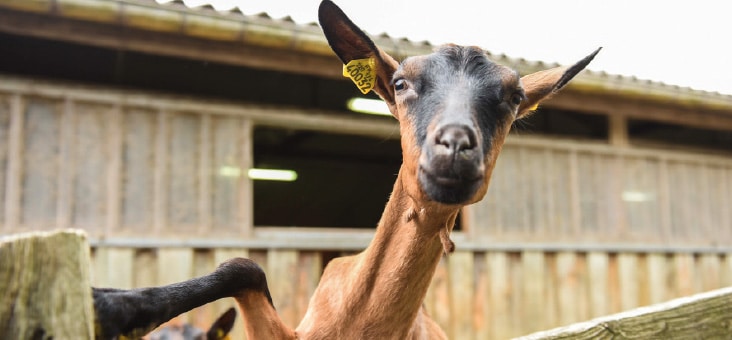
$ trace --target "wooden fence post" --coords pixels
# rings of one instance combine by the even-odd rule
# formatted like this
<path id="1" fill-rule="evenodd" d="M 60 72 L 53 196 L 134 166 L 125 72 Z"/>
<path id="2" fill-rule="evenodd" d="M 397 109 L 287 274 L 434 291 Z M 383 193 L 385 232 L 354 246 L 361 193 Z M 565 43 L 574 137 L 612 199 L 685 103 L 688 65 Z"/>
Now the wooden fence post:
<path id="1" fill-rule="evenodd" d="M 52 232 L 36 232 L 0 237 L 0 300 L 0 339 L 94 339 L 94 321 L 93 302 L 90 281 L 90 249 L 84 232 L 73 230 L 61 230 Z"/>

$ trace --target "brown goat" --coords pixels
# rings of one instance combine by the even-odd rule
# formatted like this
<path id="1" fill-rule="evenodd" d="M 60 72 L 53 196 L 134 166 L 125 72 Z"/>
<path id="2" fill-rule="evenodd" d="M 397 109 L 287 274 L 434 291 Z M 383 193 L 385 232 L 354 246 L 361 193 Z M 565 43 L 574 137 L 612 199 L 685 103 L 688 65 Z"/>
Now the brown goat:
<path id="1" fill-rule="evenodd" d="M 234 296 L 241 309 L 249 339 L 434 339 L 447 338 L 439 326 L 426 315 L 422 304 L 435 270 L 443 252 L 450 253 L 454 246 L 449 236 L 460 208 L 484 198 L 498 154 L 513 122 L 527 115 L 543 100 L 560 90 L 591 61 L 599 49 L 571 67 L 551 69 L 520 77 L 516 71 L 490 61 L 483 49 L 445 44 L 432 54 L 407 58 L 400 63 L 383 51 L 331 1 L 324 0 L 319 7 L 319 20 L 329 44 L 344 64 L 362 91 L 374 90 L 387 104 L 400 126 L 403 161 L 394 188 L 370 245 L 361 254 L 335 259 L 328 264 L 300 325 L 294 331 L 282 323 L 273 306 L 262 270 L 249 260 L 237 259 L 227 262 L 214 273 L 195 282 L 170 285 L 168 291 L 156 291 L 155 298 L 164 299 L 167 293 L 183 298 L 168 303 L 186 305 L 157 318 L 172 317 L 188 308 L 225 296 Z M 119 298 L 136 299 L 140 297 L 121 294 Z M 125 334 L 132 326 L 119 330 L 117 334 Z"/>

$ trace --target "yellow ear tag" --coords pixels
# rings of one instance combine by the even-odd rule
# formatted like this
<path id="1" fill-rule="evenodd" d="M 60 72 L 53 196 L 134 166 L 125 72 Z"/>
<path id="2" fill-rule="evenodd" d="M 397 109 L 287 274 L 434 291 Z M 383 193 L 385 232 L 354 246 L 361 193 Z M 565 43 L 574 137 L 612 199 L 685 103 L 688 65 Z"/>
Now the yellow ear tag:
<path id="1" fill-rule="evenodd" d="M 343 76 L 351 79 L 363 94 L 366 94 L 374 88 L 376 79 L 376 67 L 374 58 L 368 58 L 364 59 L 360 59 L 352 60 L 343 66 Z"/>
<path id="2" fill-rule="evenodd" d="M 538 103 L 529 108 L 529 111 L 534 111 L 538 109 L 539 104 Z"/>

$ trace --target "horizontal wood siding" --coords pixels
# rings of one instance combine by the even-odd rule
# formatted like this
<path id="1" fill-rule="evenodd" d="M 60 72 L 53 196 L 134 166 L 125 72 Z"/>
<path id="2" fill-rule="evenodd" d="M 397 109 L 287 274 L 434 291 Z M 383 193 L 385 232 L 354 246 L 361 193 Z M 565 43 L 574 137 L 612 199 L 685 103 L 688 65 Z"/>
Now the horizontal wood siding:
<path id="1" fill-rule="evenodd" d="M 668 151 L 615 148 L 608 146 L 559 141 L 545 140 L 540 144 L 530 139 L 513 138 L 509 140 L 498 160 L 487 196 L 480 202 L 467 208 L 467 224 L 475 236 L 494 242 L 578 242 L 654 244 L 658 245 L 689 244 L 714 246 L 731 243 L 732 221 L 730 217 L 732 159 Z"/>

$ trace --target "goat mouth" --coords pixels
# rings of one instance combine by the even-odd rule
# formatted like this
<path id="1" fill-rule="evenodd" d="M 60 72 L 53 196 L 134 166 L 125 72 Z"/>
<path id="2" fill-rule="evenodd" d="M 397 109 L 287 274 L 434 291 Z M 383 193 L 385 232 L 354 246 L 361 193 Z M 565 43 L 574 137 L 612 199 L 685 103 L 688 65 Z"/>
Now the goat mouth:
<path id="1" fill-rule="evenodd" d="M 418 178 L 422 188 L 429 198 L 437 202 L 447 204 L 459 204 L 467 201 L 472 198 L 482 182 L 483 176 L 479 175 L 472 177 L 460 177 L 453 174 L 437 174 L 430 171 L 425 167 L 420 166 L 419 171 Z"/>

